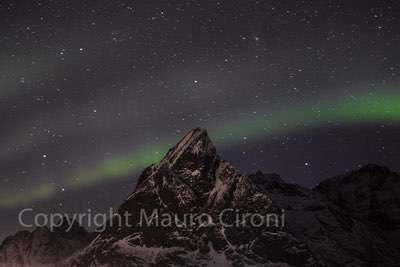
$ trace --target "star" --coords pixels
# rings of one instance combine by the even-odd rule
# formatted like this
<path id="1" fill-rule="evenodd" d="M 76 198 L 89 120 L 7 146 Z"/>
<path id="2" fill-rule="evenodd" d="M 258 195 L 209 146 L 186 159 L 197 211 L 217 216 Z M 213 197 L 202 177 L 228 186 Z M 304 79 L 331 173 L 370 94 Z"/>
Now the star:
<path id="1" fill-rule="evenodd" d="M 3 31 L 0 38 L 3 53 L 0 63 L 0 121 L 2 128 L 0 135 L 0 203 L 13 210 L 19 203 L 46 207 L 58 205 L 53 191 L 63 193 L 65 207 L 77 202 L 92 201 L 94 208 L 102 209 L 115 203 L 143 169 L 159 160 L 189 130 L 196 127 L 206 128 L 218 152 L 240 169 L 253 172 L 255 164 L 267 172 L 272 171 L 294 179 L 296 183 L 307 186 L 347 169 L 353 169 L 357 162 L 379 163 L 400 167 L 400 159 L 395 150 L 400 121 L 399 64 L 398 5 L 385 5 L 376 0 L 371 0 L 370 8 L 360 9 L 354 1 L 346 1 L 346 5 L 333 4 L 328 8 L 302 1 L 295 4 L 285 0 L 276 7 L 268 1 L 222 1 L 211 3 L 204 1 L 185 1 L 182 5 L 169 0 L 143 4 L 138 1 L 121 1 L 104 9 L 92 1 L 86 1 L 83 10 L 78 1 L 46 1 L 46 5 L 37 1 L 16 1 L 0 19 Z M 101 194 L 80 194 L 81 190 L 91 192 L 92 183 L 96 190 L 110 189 L 109 198 L 103 199 Z M 22 186 L 26 189 L 21 196 L 12 195 Z M 17 200 L 13 203 L 2 201 L 4 195 Z M 357 15 L 346 12 L 351 9 L 358 10 Z M 345 13 L 346 23 L 340 22 Z M 0 228 L 0 243 L 3 235 Z"/>

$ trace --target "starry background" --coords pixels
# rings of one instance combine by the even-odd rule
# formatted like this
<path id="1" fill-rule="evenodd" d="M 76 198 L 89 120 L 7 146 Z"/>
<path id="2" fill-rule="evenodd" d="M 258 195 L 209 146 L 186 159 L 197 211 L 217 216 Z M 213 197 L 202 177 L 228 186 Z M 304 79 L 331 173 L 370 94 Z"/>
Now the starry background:
<path id="1" fill-rule="evenodd" d="M 395 1 L 178 1 L 0 1 L 0 211 L 2 215 L 0 226 L 0 240 L 19 229 L 16 216 L 22 208 L 33 207 L 36 212 L 81 212 L 90 208 L 94 212 L 117 206 L 134 187 L 137 175 L 146 166 L 156 161 L 190 129 L 198 126 L 207 128 L 222 157 L 230 161 L 245 173 L 257 171 L 277 172 L 287 180 L 306 186 L 313 186 L 324 179 L 368 163 L 385 164 L 398 171 L 400 163 L 399 139 L 400 121 L 400 51 L 400 5 Z"/>

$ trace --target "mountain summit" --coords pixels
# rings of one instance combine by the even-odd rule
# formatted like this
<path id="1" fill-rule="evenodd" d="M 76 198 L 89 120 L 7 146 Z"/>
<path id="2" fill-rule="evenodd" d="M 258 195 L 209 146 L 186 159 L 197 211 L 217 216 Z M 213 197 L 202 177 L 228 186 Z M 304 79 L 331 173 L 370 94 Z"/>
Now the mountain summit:
<path id="1" fill-rule="evenodd" d="M 207 161 L 210 157 L 212 158 L 216 156 L 216 150 L 209 137 L 206 130 L 199 128 L 195 128 L 189 132 L 179 141 L 177 145 L 170 149 L 165 157 L 161 163 L 168 163 L 171 168 L 180 162 L 184 162 L 186 164 L 190 162 L 193 163 L 197 163 Z"/>
<path id="2" fill-rule="evenodd" d="M 95 262 L 109 266 L 134 266 L 161 265 L 196 266 L 211 265 L 222 266 L 265 263 L 276 257 L 289 264 L 312 262 L 312 256 L 304 243 L 298 241 L 277 223 L 270 227 L 253 227 L 249 225 L 225 226 L 221 222 L 219 216 L 223 211 L 230 210 L 230 215 L 225 217 L 226 223 L 233 224 L 238 220 L 232 215 L 239 216 L 248 213 L 258 213 L 264 215 L 275 211 L 277 217 L 282 215 L 282 210 L 272 206 L 267 192 L 258 187 L 248 176 L 243 175 L 230 164 L 219 157 L 214 146 L 205 130 L 197 128 L 188 133 L 172 148 L 160 162 L 145 169 L 139 179 L 135 190 L 120 207 L 119 214 L 132 213 L 129 222 L 130 227 L 109 228 L 79 255 L 68 260 L 70 266 L 89 266 Z M 141 213 L 151 214 L 156 210 L 158 216 L 169 214 L 183 219 L 187 215 L 208 214 L 213 222 L 188 223 L 183 226 L 171 225 L 166 227 L 152 225 L 144 227 L 139 226 Z M 273 255 L 272 251 L 264 249 L 266 242 L 271 246 L 276 246 L 279 254 Z"/>
<path id="3" fill-rule="evenodd" d="M 215 148 L 208 135 L 206 130 L 197 128 L 186 134 L 178 144 L 171 149 L 169 151 L 161 162 L 160 165 L 170 169 L 184 181 L 196 194 L 200 195 L 206 193 L 210 188 L 213 183 L 213 174 L 218 164 L 219 160 Z"/>
<path id="4" fill-rule="evenodd" d="M 400 177 L 385 167 L 368 165 L 358 170 L 326 180 L 312 190 L 286 182 L 278 175 L 259 172 L 247 176 L 242 174 L 229 163 L 220 158 L 206 131 L 197 127 L 185 135 L 166 155 L 159 163 L 147 167 L 138 178 L 135 189 L 119 207 L 119 215 L 130 214 L 121 224 L 112 224 L 83 249 L 76 249 L 75 254 L 65 259 L 58 258 L 53 264 L 41 265 L 30 265 L 29 255 L 22 253 L 17 265 L 8 265 L 10 258 L 4 257 L 16 238 L 11 238 L 0 247 L 0 266 L 52 266 L 75 267 L 98 266 L 265 266 L 397 266 L 400 259 Z M 265 216 L 252 222 L 253 214 Z M 267 223 L 259 221 L 263 218 L 273 218 Z M 193 218 L 187 222 L 187 214 Z"/>

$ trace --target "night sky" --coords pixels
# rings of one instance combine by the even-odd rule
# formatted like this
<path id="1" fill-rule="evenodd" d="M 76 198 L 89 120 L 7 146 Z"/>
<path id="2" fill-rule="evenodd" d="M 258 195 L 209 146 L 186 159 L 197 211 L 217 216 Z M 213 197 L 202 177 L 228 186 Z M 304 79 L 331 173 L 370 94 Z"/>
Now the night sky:
<path id="1" fill-rule="evenodd" d="M 367 163 L 385 164 L 395 170 L 400 170 L 400 19 L 400 4 L 396 1 L 206 1 L 0 1 L 0 182 L 0 240 L 19 229 L 16 216 L 22 208 L 33 207 L 36 212 L 78 212 L 87 210 L 104 211 L 110 206 L 115 207 L 133 190 L 137 175 L 146 166 L 157 161 L 191 128 L 202 127 L 207 129 L 221 156 L 246 173 L 258 170 L 280 173 L 286 180 L 306 186 L 313 186 L 320 181 Z"/>

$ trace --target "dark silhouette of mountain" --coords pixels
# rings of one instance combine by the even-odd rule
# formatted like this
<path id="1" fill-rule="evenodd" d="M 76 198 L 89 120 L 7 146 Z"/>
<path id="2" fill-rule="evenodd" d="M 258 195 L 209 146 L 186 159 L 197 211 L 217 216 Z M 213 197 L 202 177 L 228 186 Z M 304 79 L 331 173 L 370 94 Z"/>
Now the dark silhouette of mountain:
<path id="1" fill-rule="evenodd" d="M 111 224 L 89 244 L 84 242 L 65 252 L 54 242 L 56 256 L 52 257 L 53 243 L 47 245 L 48 250 L 37 252 L 39 259 L 45 258 L 47 263 L 63 267 L 98 266 L 244 266 L 248 265 L 271 266 L 397 266 L 400 261 L 399 225 L 400 221 L 400 177 L 385 167 L 369 165 L 344 175 L 326 180 L 311 190 L 294 184 L 286 183 L 278 174 L 265 174 L 260 171 L 247 176 L 242 174 L 231 165 L 219 157 L 205 129 L 194 129 L 169 151 L 161 162 L 145 169 L 139 178 L 135 190 L 119 208 L 120 217 L 112 219 Z M 32 266 L 31 255 L 23 250 L 5 257 L 11 243 L 20 243 L 21 236 L 29 233 L 23 232 L 6 240 L 0 248 L 0 262 L 22 264 L 13 266 Z M 253 214 L 263 215 L 272 220 L 262 224 L 260 220 L 250 221 Z M 173 223 L 162 223 L 163 218 L 174 218 Z M 194 215 L 195 220 L 185 220 L 187 214 Z M 147 224 L 143 225 L 143 214 L 146 214 Z M 49 257 L 43 257 L 39 254 L 51 253 Z"/>
<path id="2" fill-rule="evenodd" d="M 21 231 L 16 234 L 5 239 L 0 247 L 0 267 L 9 267 L 30 266 L 34 267 L 53 266 L 89 244 L 89 242 L 93 239 L 94 235 L 89 233 L 82 227 L 75 223 L 70 227 L 65 222 L 51 231 L 46 227 L 38 228 L 32 232 L 26 231 Z"/>

